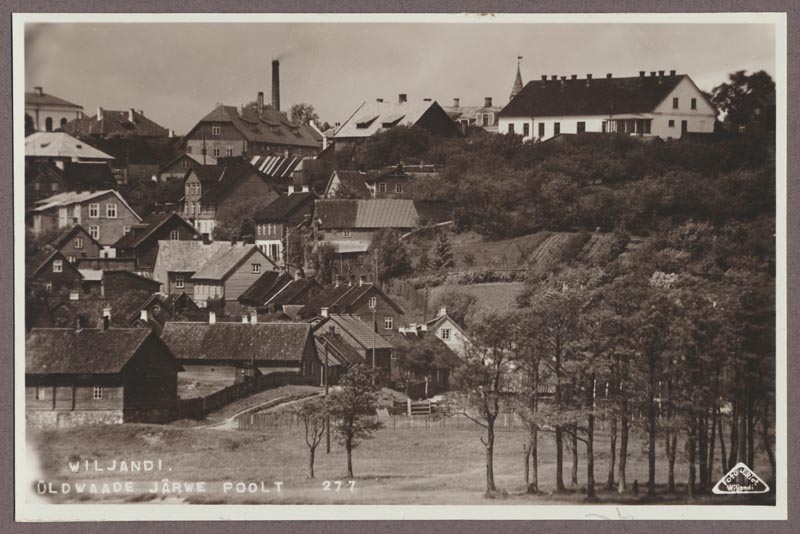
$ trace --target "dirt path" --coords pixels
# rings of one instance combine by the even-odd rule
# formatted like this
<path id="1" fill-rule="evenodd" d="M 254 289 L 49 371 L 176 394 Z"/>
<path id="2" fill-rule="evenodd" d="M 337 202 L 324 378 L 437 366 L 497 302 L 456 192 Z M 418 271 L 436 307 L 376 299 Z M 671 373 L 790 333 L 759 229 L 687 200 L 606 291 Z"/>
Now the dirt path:
<path id="1" fill-rule="evenodd" d="M 247 413 L 261 410 L 265 407 L 274 408 L 281 406 L 287 406 L 306 399 L 313 396 L 321 395 L 323 393 L 313 393 L 299 398 L 294 398 L 287 400 L 288 395 L 280 396 L 242 410 L 220 422 L 202 426 L 195 427 L 191 427 L 192 429 L 217 430 L 236 430 L 238 426 L 237 418 Z"/>

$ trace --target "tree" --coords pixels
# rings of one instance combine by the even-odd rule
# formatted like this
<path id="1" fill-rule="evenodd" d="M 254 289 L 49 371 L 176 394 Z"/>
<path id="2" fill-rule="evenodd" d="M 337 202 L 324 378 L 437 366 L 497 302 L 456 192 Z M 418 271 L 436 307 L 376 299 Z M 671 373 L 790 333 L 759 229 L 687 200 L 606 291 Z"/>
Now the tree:
<path id="1" fill-rule="evenodd" d="M 467 326 L 473 313 L 477 310 L 477 299 L 474 295 L 455 289 L 446 289 L 434 300 L 434 309 L 446 308 L 447 314 L 458 324 L 463 328 Z"/>
<path id="2" fill-rule="evenodd" d="M 319 122 L 319 118 L 313 106 L 305 103 L 298 103 L 290 106 L 289 115 L 291 121 L 297 124 L 309 124 L 312 120 L 316 123 Z"/>
<path id="3" fill-rule="evenodd" d="M 390 229 L 383 229 L 378 232 L 373 240 L 371 247 L 377 251 L 378 267 L 378 274 L 379 282 L 389 279 L 399 277 L 410 273 L 413 269 L 410 254 L 407 247 L 396 230 Z"/>
<path id="4" fill-rule="evenodd" d="M 336 256 L 336 250 L 333 244 L 326 242 L 319 242 L 315 248 L 311 257 L 311 264 L 315 271 L 317 276 L 323 284 L 331 284 L 333 280 L 334 264 Z"/>
<path id="5" fill-rule="evenodd" d="M 440 232 L 433 252 L 434 256 L 432 262 L 432 267 L 436 270 L 451 268 L 454 266 L 454 262 L 453 255 L 450 249 L 449 241 L 445 232 Z"/>
<path id="6" fill-rule="evenodd" d="M 304 402 L 296 412 L 299 418 L 303 423 L 305 434 L 305 441 L 309 449 L 309 477 L 314 479 L 314 472 L 315 452 L 322 440 L 326 427 L 325 423 L 328 409 L 327 405 L 324 399 L 318 397 Z"/>
<path id="7" fill-rule="evenodd" d="M 377 405 L 377 395 L 378 389 L 376 385 L 377 373 L 362 363 L 349 368 L 345 374 L 340 380 L 338 389 L 332 391 L 328 397 L 328 404 L 331 418 L 334 422 L 334 431 L 338 434 L 341 444 L 345 447 L 347 458 L 347 476 L 353 478 L 352 452 L 362 440 L 371 438 L 374 433 L 382 427 L 382 423 L 373 419 Z"/>
<path id="8" fill-rule="evenodd" d="M 742 127 L 775 132 L 776 102 L 775 84 L 770 75 L 762 70 L 748 75 L 745 71 L 741 70 L 730 74 L 728 82 L 719 85 L 713 88 L 710 101 L 725 115 L 723 125 L 729 128 L 737 130 Z"/>
<path id="9" fill-rule="evenodd" d="M 397 369 L 406 394 L 408 396 L 408 388 L 415 383 L 421 381 L 425 381 L 426 385 L 431 375 L 435 369 L 435 364 L 437 353 L 442 350 L 443 345 L 433 336 L 426 336 L 418 343 L 394 347 L 396 359 L 398 365 Z"/>
<path id="10" fill-rule="evenodd" d="M 273 200 L 266 198 L 251 198 L 224 205 L 217 213 L 216 218 L 216 223 L 213 232 L 213 238 L 217 240 L 227 240 L 233 237 L 238 238 L 245 227 L 255 228 L 255 216 L 258 212 L 269 204 Z"/>

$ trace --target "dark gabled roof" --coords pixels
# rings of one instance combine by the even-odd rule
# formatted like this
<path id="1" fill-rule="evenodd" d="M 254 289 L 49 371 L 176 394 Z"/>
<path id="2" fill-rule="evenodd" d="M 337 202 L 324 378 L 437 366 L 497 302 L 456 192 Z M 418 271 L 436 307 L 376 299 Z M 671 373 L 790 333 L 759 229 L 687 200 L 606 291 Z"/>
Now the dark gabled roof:
<path id="1" fill-rule="evenodd" d="M 378 287 L 371 283 L 363 283 L 350 286 L 346 285 L 335 286 L 322 291 L 310 299 L 299 313 L 301 317 L 310 317 L 315 315 L 319 315 L 323 307 L 328 308 L 330 312 L 343 312 L 350 313 L 350 308 L 355 305 L 372 290 L 376 292 L 394 309 L 400 314 L 404 314 L 404 311 L 383 292 Z"/>
<path id="2" fill-rule="evenodd" d="M 290 217 L 299 210 L 308 207 L 313 203 L 314 197 L 312 193 L 308 192 L 303 192 L 277 196 L 275 200 L 255 214 L 253 218 L 256 223 L 277 222 L 288 222 Z"/>
<path id="3" fill-rule="evenodd" d="M 261 116 L 249 108 L 245 108 L 244 115 L 240 114 L 235 106 L 220 105 L 199 121 L 195 129 L 202 123 L 230 123 L 237 129 L 242 136 L 250 142 L 289 146 L 311 147 L 322 149 L 318 134 L 310 126 L 296 124 L 289 120 L 285 113 L 268 108 L 264 109 Z"/>
<path id="4" fill-rule="evenodd" d="M 345 332 L 352 338 L 357 345 L 353 348 L 362 348 L 367 350 L 378 349 L 390 349 L 393 347 L 389 343 L 376 332 L 372 324 L 362 321 L 359 317 L 347 314 L 330 314 L 327 320 L 320 323 L 314 328 L 317 330 L 328 331 L 330 325 L 334 325 L 335 333 Z"/>
<path id="5" fill-rule="evenodd" d="M 37 92 L 25 92 L 25 106 L 58 106 L 69 107 L 77 109 L 83 109 L 83 107 L 50 94 L 42 92 L 41 94 Z"/>
<path id="6" fill-rule="evenodd" d="M 315 218 L 320 220 L 320 228 L 324 229 L 339 228 L 362 228 L 366 229 L 387 228 L 415 228 L 419 226 L 419 218 L 413 200 L 403 199 L 375 199 L 361 200 L 339 199 L 318 199 L 315 204 Z"/>
<path id="7" fill-rule="evenodd" d="M 307 291 L 314 287 L 322 288 L 315 279 L 309 278 L 295 279 L 285 286 L 267 301 L 267 304 L 278 306 L 303 305 L 307 299 L 305 297 Z"/>
<path id="8" fill-rule="evenodd" d="M 69 189 L 78 191 L 110 189 L 116 188 L 117 184 L 109 164 L 105 162 L 67 162 L 64 169 L 63 178 L 66 185 Z"/>
<path id="9" fill-rule="evenodd" d="M 330 190 L 332 181 L 335 175 L 340 180 L 341 184 L 345 187 L 352 193 L 356 195 L 360 198 L 367 199 L 372 196 L 366 184 L 371 178 L 371 174 L 368 172 L 340 170 L 335 170 L 332 174 L 330 179 L 326 188 L 326 193 Z"/>
<path id="10" fill-rule="evenodd" d="M 162 339 L 179 360 L 199 360 L 292 361 L 298 362 L 302 360 L 304 351 L 311 334 L 311 325 L 304 323 L 282 323 L 278 322 L 250 324 L 223 322 L 212 324 L 197 322 L 167 322 L 162 333 Z"/>
<path id="11" fill-rule="evenodd" d="M 60 259 L 64 268 L 76 269 L 65 257 L 59 250 L 45 248 L 35 255 L 26 261 L 26 279 L 30 279 L 34 277 L 46 266 L 53 260 Z"/>
<path id="12" fill-rule="evenodd" d="M 364 357 L 348 344 L 340 334 L 332 334 L 326 331 L 318 331 L 314 333 L 318 356 L 321 362 L 325 362 L 326 350 L 329 359 L 328 364 L 333 366 L 338 365 L 349 365 L 361 363 L 366 363 Z"/>
<path id="13" fill-rule="evenodd" d="M 587 79 L 566 80 L 562 84 L 561 80 L 533 81 L 528 82 L 519 94 L 498 114 L 502 117 L 519 117 L 597 115 L 652 112 L 687 75 L 675 75 L 659 77 L 646 76 L 592 79 L 587 86 Z"/>
<path id="14" fill-rule="evenodd" d="M 136 353 L 139 348 L 152 333 L 148 330 L 127 328 L 123 329 L 111 328 L 107 330 L 85 328 L 78 331 L 74 329 L 32 329 L 26 337 L 26 349 L 25 356 L 26 374 L 118 374 Z"/>
<path id="15" fill-rule="evenodd" d="M 130 318 L 141 309 L 142 305 L 152 297 L 153 291 L 141 289 L 130 290 L 114 292 L 111 296 L 86 296 L 82 293 L 77 300 L 69 300 L 65 297 L 51 305 L 52 310 L 60 306 L 66 307 L 75 318 L 79 317 L 83 319 L 85 325 L 94 325 L 103 315 L 105 308 L 111 309 L 111 326 L 126 328 L 131 326 Z"/>
<path id="16" fill-rule="evenodd" d="M 344 199 L 319 199 L 315 201 L 315 218 L 319 220 L 321 228 L 354 228 L 358 212 L 358 200 Z"/>
<path id="17" fill-rule="evenodd" d="M 244 262 L 253 255 L 257 255 L 275 268 L 278 268 L 273 261 L 263 254 L 259 248 L 253 244 L 242 244 L 237 246 L 233 246 L 221 249 L 209 258 L 192 276 L 192 280 L 224 280 L 237 268 Z"/>
<path id="18" fill-rule="evenodd" d="M 291 276 L 285 272 L 273 271 L 267 271 L 260 276 L 251 286 L 240 295 L 238 299 L 241 303 L 254 306 L 262 306 L 281 289 L 292 280 Z"/>
<path id="19" fill-rule="evenodd" d="M 264 183 L 275 189 L 274 184 L 266 177 L 257 172 L 257 170 L 244 161 L 230 160 L 225 164 L 200 166 L 190 170 L 186 175 L 187 179 L 193 172 L 202 184 L 202 191 L 201 200 L 205 202 L 218 202 L 233 191 L 241 180 L 252 175 L 258 176 Z"/>
<path id="20" fill-rule="evenodd" d="M 88 240 L 102 250 L 102 245 L 96 240 L 80 225 L 76 224 L 62 233 L 50 243 L 52 247 L 59 250 L 66 244 L 71 241 L 80 233 L 82 233 L 84 238 Z"/>
<path id="21" fill-rule="evenodd" d="M 395 347 L 411 347 L 418 346 L 424 343 L 429 343 L 434 350 L 434 362 L 437 367 L 442 368 L 451 368 L 463 365 L 463 361 L 440 339 L 434 335 L 419 330 L 415 330 L 411 332 L 397 331 L 386 337 L 386 340 Z M 395 355 L 401 358 L 402 352 L 399 351 Z"/>
<path id="22" fill-rule="evenodd" d="M 166 137 L 170 134 L 167 129 L 156 123 L 138 111 L 132 111 L 133 121 L 130 121 L 131 111 L 104 110 L 102 112 L 102 119 L 98 119 L 98 115 L 75 119 L 63 126 L 62 130 L 72 135 L 79 136 L 100 136 L 107 137 L 111 136 L 128 137 L 138 136 L 143 137 Z"/>
<path id="23" fill-rule="evenodd" d="M 312 317 L 320 314 L 321 308 L 325 307 L 330 308 L 332 303 L 338 300 L 344 294 L 352 288 L 346 285 L 338 285 L 340 286 L 329 287 L 324 289 L 316 295 L 310 298 L 304 307 L 299 311 L 299 316 L 304 317 Z"/>
<path id="24" fill-rule="evenodd" d="M 196 231 L 192 225 L 178 214 L 174 212 L 166 212 L 168 213 L 153 214 L 144 219 L 145 224 L 141 225 L 121 237 L 113 246 L 119 249 L 125 249 L 136 248 L 152 235 L 160 228 L 169 221 L 177 219 L 199 237 Z"/>

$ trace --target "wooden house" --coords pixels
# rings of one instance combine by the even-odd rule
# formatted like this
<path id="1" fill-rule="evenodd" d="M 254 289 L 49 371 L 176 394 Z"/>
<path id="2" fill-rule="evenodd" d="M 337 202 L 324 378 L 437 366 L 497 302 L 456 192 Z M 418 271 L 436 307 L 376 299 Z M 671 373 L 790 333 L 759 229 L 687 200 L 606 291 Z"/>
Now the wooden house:
<path id="1" fill-rule="evenodd" d="M 465 363 L 442 340 L 426 330 L 413 325 L 409 327 L 400 327 L 397 331 L 386 337 L 386 341 L 394 347 L 392 367 L 392 379 L 396 389 L 404 389 L 411 398 L 427 397 L 449 389 L 452 372 Z M 422 370 L 427 367 L 427 374 Z"/>
<path id="2" fill-rule="evenodd" d="M 466 358 L 471 342 L 469 337 L 464 328 L 460 325 L 448 315 L 446 307 L 440 307 L 436 317 L 425 324 L 425 329 L 443 342 L 456 354 L 463 359 Z"/>
<path id="3" fill-rule="evenodd" d="M 188 171 L 195 168 L 203 166 L 213 166 L 217 165 L 217 159 L 209 154 L 203 155 L 200 154 L 182 153 L 161 167 L 158 171 L 158 177 L 159 181 L 166 181 L 174 179 L 183 179 Z"/>
<path id="4" fill-rule="evenodd" d="M 164 343 L 151 331 L 144 329 L 125 329 L 109 328 L 104 324 L 99 328 L 32 329 L 26 337 L 25 370 L 25 407 L 27 424 L 34 427 L 65 427 L 87 425 L 120 424 L 130 422 L 163 423 L 170 421 L 177 413 L 177 375 L 182 369 Z"/>
<path id="5" fill-rule="evenodd" d="M 63 232 L 48 245 L 62 253 L 70 263 L 77 264 L 78 258 L 88 258 L 99 257 L 103 248 L 101 244 L 96 240 L 80 225 L 76 224 Z"/>
<path id="6" fill-rule="evenodd" d="M 71 262 L 58 250 L 46 249 L 28 260 L 26 264 L 25 282 L 28 287 L 34 289 L 42 289 L 49 292 L 74 291 L 80 290 L 83 277 L 77 267 Z"/>
<path id="7" fill-rule="evenodd" d="M 313 214 L 314 202 L 314 197 L 312 193 L 303 191 L 279 196 L 269 204 L 257 212 L 253 217 L 254 227 L 246 230 L 254 236 L 256 245 L 272 260 L 285 266 L 289 263 L 286 253 L 287 246 L 290 242 L 288 240 L 298 227 L 305 223 L 310 225 Z"/>
<path id="8" fill-rule="evenodd" d="M 349 346 L 360 358 L 359 362 L 354 361 L 349 363 L 358 363 L 362 361 L 367 364 L 383 371 L 388 377 L 391 372 L 392 364 L 392 352 L 393 348 L 376 330 L 371 323 L 362 321 L 359 317 L 347 314 L 328 314 L 314 325 L 314 331 L 319 332 L 323 335 L 339 336 L 337 339 Z"/>
<path id="9" fill-rule="evenodd" d="M 265 273 L 259 278 L 244 292 L 238 298 L 240 304 L 245 310 L 269 313 L 283 313 L 290 317 L 298 317 L 299 311 L 316 295 L 322 291 L 322 287 L 314 278 L 303 278 L 297 277 L 293 278 L 286 272 L 270 271 Z"/>
<path id="10" fill-rule="evenodd" d="M 142 224 L 133 226 L 130 231 L 114 244 L 117 256 L 122 257 L 131 257 L 136 258 L 137 270 L 144 271 L 154 271 L 159 241 L 198 240 L 200 236 L 191 224 L 176 213 L 162 213 L 152 215 L 144 219 Z"/>

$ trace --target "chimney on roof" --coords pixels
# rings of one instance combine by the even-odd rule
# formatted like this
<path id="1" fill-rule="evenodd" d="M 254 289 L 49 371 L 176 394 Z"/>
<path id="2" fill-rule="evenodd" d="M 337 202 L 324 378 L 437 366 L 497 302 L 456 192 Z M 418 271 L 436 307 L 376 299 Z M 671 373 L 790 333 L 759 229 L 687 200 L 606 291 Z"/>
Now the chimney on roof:
<path id="1" fill-rule="evenodd" d="M 676 70 L 670 70 L 669 73 L 670 76 L 675 76 L 676 74 Z"/>
<path id="2" fill-rule="evenodd" d="M 376 98 L 376 102 L 379 103 L 383 103 L 384 99 L 382 98 Z"/>
<path id="3" fill-rule="evenodd" d="M 485 97 L 484 107 L 492 107 L 492 97 Z"/>
<path id="4" fill-rule="evenodd" d="M 38 87 L 34 87 L 34 92 L 36 95 L 37 96 L 43 96 L 43 88 L 40 86 L 36 86 Z"/>
<path id="5" fill-rule="evenodd" d="M 407 101 L 407 94 L 403 93 L 400 93 L 398 97 L 398 102 L 401 103 L 406 103 Z"/>
<path id="6" fill-rule="evenodd" d="M 576 74 L 572 74 L 571 76 L 571 80 L 577 80 L 578 76 Z"/>
<path id="7" fill-rule="evenodd" d="M 438 313 L 438 317 L 442 317 L 446 315 L 447 313 L 447 309 L 445 306 L 441 306 L 443 307 L 440 307 Z"/>
<path id="8" fill-rule="evenodd" d="M 655 77 L 657 73 L 655 72 L 657 71 L 650 71 L 650 75 L 651 77 Z"/>
<path id="9" fill-rule="evenodd" d="M 76 326 L 75 330 L 76 332 L 80 332 L 82 330 L 83 324 L 83 319 L 80 315 L 76 317 Z"/>
<path id="10" fill-rule="evenodd" d="M 592 75 L 591 73 L 587 73 L 586 76 L 586 85 L 587 87 L 591 85 Z"/>
<path id="11" fill-rule="evenodd" d="M 208 324 L 216 324 L 216 315 L 215 311 L 209 311 L 208 316 Z"/>
<path id="12" fill-rule="evenodd" d="M 142 309 L 140 312 L 140 320 L 143 321 L 148 321 L 148 310 L 146 309 Z"/>
<path id="13" fill-rule="evenodd" d="M 321 307 L 320 312 L 321 316 L 326 318 L 329 317 L 329 308 L 327 307 Z"/>
<path id="14" fill-rule="evenodd" d="M 168 134 L 168 135 L 170 138 L 174 138 L 175 136 L 175 131 L 173 129 L 169 129 Z"/>
<path id="15" fill-rule="evenodd" d="M 363 286 L 366 282 L 366 275 L 362 274 L 359 277 L 359 286 Z"/>
<path id="16" fill-rule="evenodd" d="M 558 78 L 558 76 L 556 75 L 551 75 L 551 79 L 552 81 L 556 81 Z"/>
<path id="17" fill-rule="evenodd" d="M 243 315 L 241 319 L 241 323 L 244 324 L 248 324 L 249 322 L 247 315 Z"/>
<path id="18" fill-rule="evenodd" d="M 646 72 L 642 70 L 643 71 L 639 71 L 639 76 L 640 78 L 644 78 L 646 73 Z"/>
<path id="19" fill-rule="evenodd" d="M 272 105 L 275 110 L 280 110 L 280 93 L 279 70 L 279 60 L 272 60 Z"/>
<path id="20" fill-rule="evenodd" d="M 99 121 L 103 120 L 103 109 L 102 107 L 98 107 L 97 110 L 97 120 Z"/>
<path id="21" fill-rule="evenodd" d="M 309 186 L 307 185 L 302 185 L 301 188 L 302 186 L 301 192 L 306 193 L 310 192 L 309 191 Z"/>
<path id="22" fill-rule="evenodd" d="M 260 117 L 263 113 L 264 105 L 264 95 L 263 91 L 259 91 L 257 94 L 257 112 Z"/>
<path id="23" fill-rule="evenodd" d="M 563 87 L 566 83 L 566 76 L 561 76 L 560 85 Z"/>
<path id="24" fill-rule="evenodd" d="M 339 286 L 341 283 L 342 279 L 341 275 L 336 275 L 334 279 L 334 287 L 339 287 Z"/>
<path id="25" fill-rule="evenodd" d="M 456 97 L 454 97 L 453 102 L 453 107 L 457 107 L 456 108 L 460 107 L 460 98 Z"/>
<path id="26" fill-rule="evenodd" d="M 258 317 L 257 312 L 258 311 L 254 310 L 250 313 L 250 323 L 253 324 L 257 324 L 258 322 Z"/>
<path id="27" fill-rule="evenodd" d="M 547 80 L 547 75 L 541 75 L 541 80 L 544 82 L 548 81 Z"/>
<path id="28" fill-rule="evenodd" d="M 132 107 L 130 110 L 129 108 L 128 121 L 130 122 L 134 122 L 135 118 L 135 111 Z"/>
<path id="29" fill-rule="evenodd" d="M 607 79 L 611 79 L 612 77 L 612 73 L 607 73 L 606 76 Z"/>
<path id="30" fill-rule="evenodd" d="M 432 100 L 432 98 L 428 97 L 423 98 L 423 101 L 426 102 L 431 102 Z"/>
<path id="31" fill-rule="evenodd" d="M 292 195 L 295 191 L 295 186 L 291 184 L 289 185 L 288 186 L 287 195 Z"/>
<path id="32" fill-rule="evenodd" d="M 663 70 L 659 70 L 658 73 L 659 73 L 659 77 L 663 77 L 665 73 L 665 71 Z"/>

